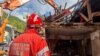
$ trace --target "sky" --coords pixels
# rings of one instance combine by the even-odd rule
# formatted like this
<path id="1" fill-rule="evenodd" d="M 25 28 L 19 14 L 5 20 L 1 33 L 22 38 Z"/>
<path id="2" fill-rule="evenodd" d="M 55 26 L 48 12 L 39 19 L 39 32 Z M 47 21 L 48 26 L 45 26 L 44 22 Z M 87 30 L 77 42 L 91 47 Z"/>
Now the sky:
<path id="1" fill-rule="evenodd" d="M 29 14 L 34 13 L 35 13 L 48 16 L 50 11 L 52 15 L 53 13 L 54 15 L 54 10 L 50 5 L 45 2 L 43 3 L 42 1 L 44 0 L 38 0 L 40 1 L 36 0 L 31 0 L 31 1 L 18 8 L 11 12 L 11 15 L 19 17 L 22 21 L 26 21 L 26 19 L 23 19 L 23 17 Z M 78 0 L 55 0 L 55 1 L 58 5 L 59 7 L 61 5 L 63 9 L 65 4 L 67 1 L 67 5 L 66 8 L 67 8 L 71 6 L 76 3 L 77 3 Z M 11 11 L 8 10 L 4 10 L 8 13 Z M 41 1 L 41 3 L 38 2 Z"/>
<path id="2" fill-rule="evenodd" d="M 0 0 L 0 3 L 4 2 L 2 1 L 4 0 Z"/>

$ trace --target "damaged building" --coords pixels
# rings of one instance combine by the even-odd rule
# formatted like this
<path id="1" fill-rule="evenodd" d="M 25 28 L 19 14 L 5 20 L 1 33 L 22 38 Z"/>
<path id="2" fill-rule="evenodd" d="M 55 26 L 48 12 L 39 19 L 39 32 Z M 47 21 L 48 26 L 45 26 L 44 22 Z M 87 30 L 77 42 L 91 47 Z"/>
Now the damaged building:
<path id="1" fill-rule="evenodd" d="M 46 38 L 48 42 L 52 55 L 53 56 L 100 56 L 100 43 L 99 45 L 100 41 L 99 42 L 100 38 L 100 25 L 99 21 L 100 23 L 99 17 L 100 19 L 100 3 L 99 5 L 100 1 L 98 0 L 84 0 L 80 1 L 74 5 L 67 9 L 56 10 L 59 11 L 54 14 L 56 15 L 51 15 L 48 17 L 45 18 L 48 20 L 45 20 L 47 26 L 46 31 Z M 73 10 L 73 12 L 70 12 L 69 10 L 74 7 L 76 7 L 77 6 L 81 6 L 76 9 L 78 10 Z"/>

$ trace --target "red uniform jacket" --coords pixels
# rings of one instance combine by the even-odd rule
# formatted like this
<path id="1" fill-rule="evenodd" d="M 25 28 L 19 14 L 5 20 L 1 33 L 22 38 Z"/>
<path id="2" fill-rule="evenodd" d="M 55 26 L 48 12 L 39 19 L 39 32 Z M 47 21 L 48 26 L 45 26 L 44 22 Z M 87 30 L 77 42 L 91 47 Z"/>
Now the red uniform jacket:
<path id="1" fill-rule="evenodd" d="M 50 53 L 46 42 L 45 39 L 44 39 L 38 35 L 36 31 L 33 29 L 27 29 L 29 30 L 25 30 L 27 31 L 23 34 L 19 36 L 15 39 L 13 41 L 11 45 L 10 46 L 9 52 L 9 56 L 50 56 Z"/>

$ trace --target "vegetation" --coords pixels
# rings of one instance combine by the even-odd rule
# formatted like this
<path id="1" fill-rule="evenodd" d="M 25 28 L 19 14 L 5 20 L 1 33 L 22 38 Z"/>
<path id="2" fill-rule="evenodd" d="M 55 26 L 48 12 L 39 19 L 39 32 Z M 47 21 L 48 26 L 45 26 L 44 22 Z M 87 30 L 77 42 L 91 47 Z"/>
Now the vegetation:
<path id="1" fill-rule="evenodd" d="M 11 26 L 16 27 L 18 32 L 23 33 L 24 31 L 26 26 L 25 22 L 21 21 L 18 17 L 13 16 L 9 16 L 8 21 L 9 19 L 9 23 L 7 24 L 13 25 Z M 3 16 L 2 18 L 4 19 L 7 18 L 7 15 L 4 11 Z"/>

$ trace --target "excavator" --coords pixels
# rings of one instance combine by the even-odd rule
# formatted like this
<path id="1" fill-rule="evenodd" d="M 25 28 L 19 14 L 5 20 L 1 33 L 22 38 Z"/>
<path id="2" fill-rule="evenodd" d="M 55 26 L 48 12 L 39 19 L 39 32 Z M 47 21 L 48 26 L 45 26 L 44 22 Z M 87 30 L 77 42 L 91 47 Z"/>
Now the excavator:
<path id="1" fill-rule="evenodd" d="M 6 17 L 3 21 L 2 17 L 3 13 L 3 9 L 8 9 L 12 11 L 18 7 L 31 0 L 20 0 L 22 1 L 16 0 L 0 0 L 0 9 L 1 7 L 0 11 L 0 15 L 1 13 L 0 18 L 0 56 L 2 55 L 2 56 L 6 54 L 8 52 L 4 50 L 3 50 L 5 46 L 6 43 L 4 43 L 5 36 L 5 32 L 8 22 L 8 18 L 10 15 L 8 13 L 7 19 Z M 20 5 L 19 3 L 20 1 Z M 18 4 L 15 4 L 16 3 Z M 2 47 L 2 48 L 1 49 L 1 47 Z"/>
<path id="2" fill-rule="evenodd" d="M 6 27 L 8 23 L 8 19 L 4 19 L 3 21 L 2 16 L 3 12 L 2 11 L 2 4 L 0 4 L 1 5 L 0 9 L 1 7 L 0 12 L 1 10 L 0 15 L 1 13 L 0 20 L 0 47 L 4 47 L 5 43 L 4 42 L 4 36 Z M 0 55 L 2 55 L 6 53 L 5 51 L 1 49 L 0 51 Z"/>
<path id="3" fill-rule="evenodd" d="M 5 19 L 2 24 L 0 28 L 0 43 L 3 43 L 4 31 L 8 22 L 8 19 Z"/>
<path id="4" fill-rule="evenodd" d="M 0 28 L 0 45 L 3 45 L 4 39 L 4 33 L 6 26 L 8 22 L 8 19 L 5 19 L 2 24 Z M 0 54 L 4 54 L 5 52 L 6 51 L 0 50 Z"/>

